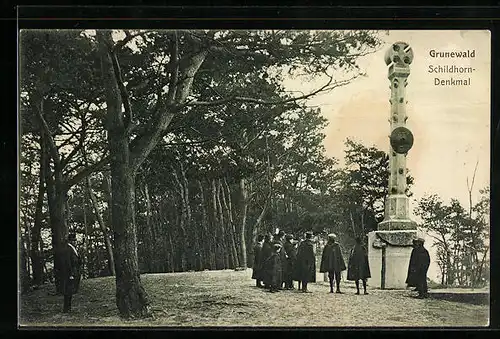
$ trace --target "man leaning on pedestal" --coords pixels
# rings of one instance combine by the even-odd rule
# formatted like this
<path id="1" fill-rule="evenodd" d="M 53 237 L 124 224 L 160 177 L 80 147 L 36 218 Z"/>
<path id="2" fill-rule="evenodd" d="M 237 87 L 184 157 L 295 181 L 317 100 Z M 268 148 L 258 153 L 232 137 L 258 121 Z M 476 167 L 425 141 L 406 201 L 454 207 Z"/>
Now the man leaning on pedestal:
<path id="1" fill-rule="evenodd" d="M 415 287 L 418 292 L 417 298 L 425 298 L 428 296 L 427 277 L 427 273 L 430 263 L 430 258 L 429 254 L 427 250 L 424 246 L 424 238 L 420 238 L 413 240 L 414 248 L 411 253 L 410 260 L 406 282 L 409 287 Z"/>

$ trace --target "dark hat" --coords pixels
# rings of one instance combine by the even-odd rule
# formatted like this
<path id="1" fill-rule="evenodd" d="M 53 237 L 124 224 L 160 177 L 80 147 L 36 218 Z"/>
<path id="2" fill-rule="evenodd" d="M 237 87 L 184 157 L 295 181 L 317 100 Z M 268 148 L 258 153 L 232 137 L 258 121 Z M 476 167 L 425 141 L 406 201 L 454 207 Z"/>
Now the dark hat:
<path id="1" fill-rule="evenodd" d="M 329 235 L 328 233 L 328 238 L 334 240 L 338 239 L 337 238 L 336 234 L 332 233 L 330 233 Z"/>
<path id="2" fill-rule="evenodd" d="M 70 233 L 68 236 L 68 241 L 76 241 L 76 233 Z"/>
<path id="3" fill-rule="evenodd" d="M 281 237 L 285 235 L 285 232 L 281 230 L 276 234 L 280 237 Z"/>
<path id="4" fill-rule="evenodd" d="M 412 240 L 413 244 L 413 245 L 424 244 L 424 239 L 420 238 L 416 238 Z"/>

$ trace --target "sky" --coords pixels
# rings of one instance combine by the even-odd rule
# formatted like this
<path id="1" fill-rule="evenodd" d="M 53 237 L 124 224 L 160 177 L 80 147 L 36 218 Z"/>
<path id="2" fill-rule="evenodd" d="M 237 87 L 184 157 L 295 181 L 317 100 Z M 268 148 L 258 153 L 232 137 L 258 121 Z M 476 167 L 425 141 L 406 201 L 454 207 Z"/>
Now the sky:
<path id="1" fill-rule="evenodd" d="M 489 185 L 490 157 L 490 32 L 482 30 L 426 31 L 398 30 L 380 34 L 385 43 L 380 50 L 359 60 L 360 66 L 367 76 L 356 79 L 348 85 L 310 99 L 308 105 L 320 107 L 323 116 L 328 119 L 330 125 L 323 131 L 326 135 L 324 144 L 328 155 L 343 160 L 345 138 L 350 137 L 364 144 L 388 151 L 390 128 L 388 120 L 390 111 L 388 69 L 384 59 L 385 52 L 394 42 L 405 41 L 412 47 L 414 55 L 406 90 L 408 119 L 407 126 L 414 134 L 414 144 L 407 157 L 407 167 L 415 180 L 411 189 L 414 195 L 409 203 L 412 212 L 416 201 L 428 194 L 437 194 L 447 203 L 453 198 L 457 198 L 463 206 L 468 207 L 467 177 L 471 181 L 477 161 L 477 165 L 473 196 L 473 203 L 478 201 L 480 189 Z M 475 68 L 471 74 L 428 73 L 429 65 L 452 65 Z M 433 58 L 430 54 L 431 49 L 440 52 L 475 50 L 475 58 Z M 435 77 L 443 79 L 456 78 L 470 78 L 470 86 L 435 86 Z M 298 79 L 290 79 L 285 84 L 286 88 L 308 90 L 321 86 L 321 82 L 302 82 Z M 428 276 L 436 280 L 437 265 L 432 263 Z M 431 239 L 426 235 L 426 247 L 435 255 L 430 245 Z M 413 214 L 412 219 L 419 221 Z"/>

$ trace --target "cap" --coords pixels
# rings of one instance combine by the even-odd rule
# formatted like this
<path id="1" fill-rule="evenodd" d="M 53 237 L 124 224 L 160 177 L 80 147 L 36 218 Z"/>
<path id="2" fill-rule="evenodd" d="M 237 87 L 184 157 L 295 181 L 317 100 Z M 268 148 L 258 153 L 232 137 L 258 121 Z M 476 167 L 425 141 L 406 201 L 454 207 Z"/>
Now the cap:
<path id="1" fill-rule="evenodd" d="M 412 241 L 413 244 L 416 245 L 420 243 L 423 244 L 425 242 L 424 239 L 423 239 L 419 237 L 420 238 L 414 238 Z"/>
<path id="2" fill-rule="evenodd" d="M 337 238 L 336 234 L 332 233 L 330 234 L 328 234 L 328 238 L 331 239 L 336 239 Z"/>

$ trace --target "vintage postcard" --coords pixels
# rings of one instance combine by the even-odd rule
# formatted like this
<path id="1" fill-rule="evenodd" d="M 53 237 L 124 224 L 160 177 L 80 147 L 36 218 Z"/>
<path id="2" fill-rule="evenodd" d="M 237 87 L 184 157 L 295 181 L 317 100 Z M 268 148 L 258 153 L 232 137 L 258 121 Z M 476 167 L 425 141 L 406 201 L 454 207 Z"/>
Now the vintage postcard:
<path id="1" fill-rule="evenodd" d="M 489 325 L 490 229 L 489 204 L 491 35 L 485 30 L 65 30 L 22 29 L 19 33 L 19 327 L 228 327 L 483 327 Z"/>

